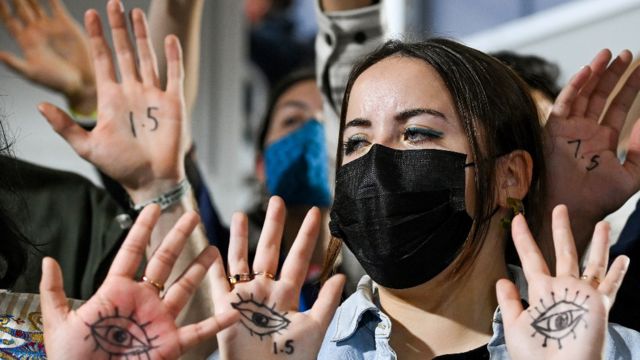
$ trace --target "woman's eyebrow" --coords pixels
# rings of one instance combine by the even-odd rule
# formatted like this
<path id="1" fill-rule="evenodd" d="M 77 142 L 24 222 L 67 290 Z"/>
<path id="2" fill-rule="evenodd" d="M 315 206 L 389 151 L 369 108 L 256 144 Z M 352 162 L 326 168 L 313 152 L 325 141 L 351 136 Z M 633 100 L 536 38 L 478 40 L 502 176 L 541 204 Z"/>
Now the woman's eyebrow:
<path id="1" fill-rule="evenodd" d="M 308 104 L 302 101 L 296 100 L 289 100 L 281 104 L 279 104 L 275 110 L 278 110 L 285 107 L 292 107 L 299 108 L 303 110 L 305 110 L 309 109 L 309 108 Z"/>
<path id="2" fill-rule="evenodd" d="M 445 121 L 449 121 L 448 120 L 445 115 L 441 112 L 434 109 L 426 108 L 417 108 L 405 110 L 397 114 L 394 118 L 398 121 L 403 122 L 413 117 L 425 114 L 434 116 L 440 118 Z"/>
<path id="3" fill-rule="evenodd" d="M 371 125 L 371 121 L 363 118 L 355 118 L 345 124 L 345 129 L 352 127 L 370 127 Z"/>

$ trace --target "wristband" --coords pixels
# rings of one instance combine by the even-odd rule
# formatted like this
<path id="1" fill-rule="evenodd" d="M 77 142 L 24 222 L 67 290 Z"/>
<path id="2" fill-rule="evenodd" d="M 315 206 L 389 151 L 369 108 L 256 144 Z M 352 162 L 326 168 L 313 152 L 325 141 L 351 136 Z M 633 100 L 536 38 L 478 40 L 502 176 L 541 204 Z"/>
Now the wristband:
<path id="1" fill-rule="evenodd" d="M 167 209 L 176 203 L 188 192 L 191 187 L 187 179 L 183 179 L 175 188 L 169 190 L 168 192 L 164 193 L 157 197 L 146 201 L 140 204 L 135 204 L 130 201 L 130 205 L 132 209 L 136 212 L 140 212 L 145 206 L 152 204 L 158 204 L 162 212 Z"/>

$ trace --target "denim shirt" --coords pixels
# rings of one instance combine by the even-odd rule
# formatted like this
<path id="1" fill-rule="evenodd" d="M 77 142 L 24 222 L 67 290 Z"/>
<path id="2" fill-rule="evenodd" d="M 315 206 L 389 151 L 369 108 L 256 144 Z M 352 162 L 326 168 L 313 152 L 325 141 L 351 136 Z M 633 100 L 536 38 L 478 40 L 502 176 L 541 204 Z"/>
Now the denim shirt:
<path id="1" fill-rule="evenodd" d="M 377 295 L 376 286 L 369 276 L 364 275 L 359 283 L 356 292 L 341 304 L 329 326 L 317 359 L 346 359 L 353 360 L 357 359 L 368 360 L 398 359 L 389 342 L 392 329 L 391 319 L 380 309 L 375 304 Z M 604 359 L 640 359 L 640 333 L 616 324 L 609 323 L 605 347 Z M 492 322 L 493 335 L 486 346 L 491 359 L 509 359 L 505 342 L 504 331 L 500 310 L 496 309 Z M 515 283 L 521 294 L 527 294 L 527 284 L 521 269 L 516 267 L 509 266 L 510 277 Z"/>

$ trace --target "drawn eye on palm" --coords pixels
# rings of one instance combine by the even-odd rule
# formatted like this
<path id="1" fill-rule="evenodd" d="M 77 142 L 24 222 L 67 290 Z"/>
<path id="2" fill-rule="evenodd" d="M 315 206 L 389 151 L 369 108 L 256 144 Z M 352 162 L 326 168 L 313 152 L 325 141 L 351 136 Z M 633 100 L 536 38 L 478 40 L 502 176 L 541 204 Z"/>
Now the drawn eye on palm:
<path id="1" fill-rule="evenodd" d="M 261 302 L 255 301 L 252 293 L 249 299 L 244 299 L 240 294 L 236 294 L 241 301 L 230 304 L 233 308 L 239 311 L 242 317 L 240 321 L 253 337 L 254 334 L 260 337 L 260 341 L 265 336 L 271 335 L 287 328 L 291 321 L 286 316 L 287 312 L 281 314 L 275 310 L 276 304 L 270 307 L 266 304 L 266 299 Z"/>
<path id="2" fill-rule="evenodd" d="M 554 292 L 551 293 L 553 304 L 547 308 L 541 298 L 540 303 L 542 310 L 535 306 L 534 310 L 538 312 L 538 317 L 531 316 L 531 310 L 528 311 L 533 320 L 531 324 L 535 331 L 531 336 L 534 337 L 537 333 L 545 337 L 542 347 L 547 347 L 547 339 L 553 339 L 557 341 L 559 349 L 563 349 L 561 341 L 570 334 L 573 334 L 573 338 L 576 339 L 576 335 L 575 330 L 580 322 L 584 322 L 585 328 L 587 327 L 587 322 L 583 317 L 588 313 L 588 309 L 584 305 L 589 298 L 588 294 L 581 303 L 577 303 L 580 291 L 576 291 L 574 299 L 568 299 L 568 289 L 565 289 L 565 295 L 563 299 L 556 301 Z"/>

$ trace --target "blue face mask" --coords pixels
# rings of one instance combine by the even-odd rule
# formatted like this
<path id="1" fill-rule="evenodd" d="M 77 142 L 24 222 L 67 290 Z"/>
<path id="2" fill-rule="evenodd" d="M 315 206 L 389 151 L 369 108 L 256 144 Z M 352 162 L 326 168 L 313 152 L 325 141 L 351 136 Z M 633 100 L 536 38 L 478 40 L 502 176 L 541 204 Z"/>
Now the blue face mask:
<path id="1" fill-rule="evenodd" d="M 325 141 L 323 124 L 314 119 L 310 119 L 303 126 L 267 147 L 264 152 L 264 156 L 267 188 L 271 195 L 277 195 L 282 197 L 287 205 L 307 205 L 323 207 L 328 207 L 331 203 L 331 193 L 329 188 L 328 165 L 328 159 Z"/>

